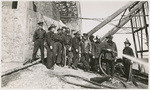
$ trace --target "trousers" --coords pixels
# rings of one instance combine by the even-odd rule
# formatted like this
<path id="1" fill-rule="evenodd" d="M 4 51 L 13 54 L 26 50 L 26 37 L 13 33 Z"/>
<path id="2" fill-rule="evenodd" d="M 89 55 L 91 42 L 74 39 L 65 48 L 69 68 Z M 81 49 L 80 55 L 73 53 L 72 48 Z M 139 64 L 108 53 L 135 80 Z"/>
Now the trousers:
<path id="1" fill-rule="evenodd" d="M 61 59 L 62 51 L 62 44 L 60 42 L 56 42 L 54 43 L 53 54 L 53 58 L 56 64 L 61 64 L 61 63 L 62 57 Z"/>
<path id="2" fill-rule="evenodd" d="M 131 61 L 127 59 L 122 60 L 125 62 L 123 62 L 125 69 L 125 78 L 126 76 L 127 80 L 131 81 L 130 78 L 131 80 L 131 75 L 128 74 L 132 71 L 130 71 L 131 69 L 130 70 L 131 65 Z M 131 72 L 131 74 L 132 74 L 132 73 Z"/>
<path id="3" fill-rule="evenodd" d="M 72 62 L 73 55 L 72 51 L 71 51 L 68 49 L 72 47 L 69 45 L 65 45 L 65 47 L 67 59 L 68 66 L 71 66 Z"/>
<path id="4" fill-rule="evenodd" d="M 107 58 L 106 63 L 106 72 L 107 74 L 112 76 L 113 78 L 114 70 L 114 60 L 108 60 Z"/>
<path id="5" fill-rule="evenodd" d="M 51 49 L 50 50 L 50 45 L 49 47 L 47 43 L 45 46 L 47 50 L 47 53 L 46 66 L 49 70 L 50 69 L 54 66 L 55 63 L 53 57 L 53 53 Z"/>
<path id="6" fill-rule="evenodd" d="M 91 56 L 90 61 L 91 71 L 97 72 L 99 68 L 99 58 L 92 58 Z"/>
<path id="7" fill-rule="evenodd" d="M 87 53 L 82 53 L 81 56 L 81 61 L 83 64 L 86 70 L 90 70 L 89 59 L 89 54 Z"/>
<path id="8" fill-rule="evenodd" d="M 36 59 L 36 55 L 39 48 L 40 49 L 41 55 L 41 59 L 43 62 L 44 58 L 44 40 L 42 39 L 37 39 L 34 43 L 34 48 L 32 58 L 34 60 Z"/>
<path id="9" fill-rule="evenodd" d="M 76 52 L 74 48 L 72 51 L 73 53 L 73 61 L 72 65 L 76 67 L 77 67 L 77 66 L 79 62 L 79 52 Z"/>

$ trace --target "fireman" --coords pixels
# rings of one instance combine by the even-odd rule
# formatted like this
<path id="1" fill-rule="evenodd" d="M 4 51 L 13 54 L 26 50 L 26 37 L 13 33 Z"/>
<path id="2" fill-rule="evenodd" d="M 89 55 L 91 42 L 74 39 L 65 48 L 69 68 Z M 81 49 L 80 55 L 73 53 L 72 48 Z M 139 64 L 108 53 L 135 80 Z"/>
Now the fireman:
<path id="1" fill-rule="evenodd" d="M 47 64 L 46 65 L 48 69 L 53 69 L 53 67 L 55 63 L 54 59 L 53 58 L 53 54 L 54 44 L 55 40 L 54 42 L 54 34 L 55 36 L 54 32 L 56 27 L 53 23 L 48 29 L 49 32 L 46 34 L 46 45 L 45 46 L 47 50 Z"/>
<path id="2" fill-rule="evenodd" d="M 80 36 L 79 32 L 75 32 L 77 33 L 74 33 L 75 37 L 73 37 L 72 42 L 72 47 L 73 57 L 72 68 L 76 70 L 77 70 L 77 66 L 79 62 L 79 48 Z"/>
<path id="3" fill-rule="evenodd" d="M 82 39 L 80 44 L 81 48 L 81 61 L 83 64 L 85 68 L 85 71 L 90 71 L 90 67 L 89 62 L 90 57 L 89 57 L 91 53 L 91 43 L 89 39 L 88 38 L 88 34 L 83 33 L 85 34 L 83 34 L 83 39 Z"/>
<path id="4" fill-rule="evenodd" d="M 127 79 L 127 81 L 133 81 L 131 80 L 132 78 L 132 64 L 131 60 L 127 59 L 128 58 L 123 57 L 123 62 L 125 69 L 125 75 Z M 127 38 L 125 42 L 124 41 L 125 46 L 123 50 L 123 54 L 128 54 L 126 55 L 134 56 L 134 54 L 132 48 L 130 46 L 131 44 Z"/>
<path id="5" fill-rule="evenodd" d="M 57 29 L 57 34 L 54 35 L 54 40 L 55 42 L 54 43 L 53 56 L 54 54 L 53 58 L 55 61 L 55 63 L 59 66 L 61 66 L 61 62 L 62 58 L 61 59 L 62 51 L 62 42 L 63 42 L 61 33 L 62 31 L 62 29 L 60 28 Z"/>
<path id="6" fill-rule="evenodd" d="M 101 53 L 102 49 L 102 44 L 100 40 L 100 38 L 101 37 L 97 36 L 96 36 L 95 40 L 96 38 L 95 44 L 95 48 L 96 46 L 95 51 L 95 58 L 94 62 L 95 60 L 94 65 L 94 70 L 95 72 L 99 72 L 99 57 Z"/>
<path id="7" fill-rule="evenodd" d="M 71 52 L 72 46 L 72 38 L 70 34 L 70 31 L 68 30 L 66 30 L 66 35 L 64 40 L 64 44 L 66 52 L 66 54 L 65 54 L 67 58 L 65 59 L 68 59 L 64 62 L 66 63 L 66 61 L 68 61 L 67 64 L 68 62 L 68 67 L 71 68 L 72 61 L 73 55 L 72 50 Z"/>
<path id="8" fill-rule="evenodd" d="M 40 48 L 41 54 L 41 60 L 44 65 L 44 44 L 46 36 L 46 32 L 43 28 L 43 22 L 40 22 L 36 24 L 40 25 L 39 26 L 39 28 L 35 31 L 33 36 L 34 48 L 32 58 L 31 63 L 36 60 L 36 55 L 39 48 Z"/>
<path id="9" fill-rule="evenodd" d="M 106 64 L 106 72 L 107 74 L 112 76 L 113 79 L 114 71 L 114 62 L 117 55 L 117 48 L 115 42 L 112 41 L 113 37 L 112 35 L 109 35 L 105 38 L 108 40 L 103 43 L 103 47 L 102 48 L 105 55 L 103 56 L 105 56 Z"/>
<path id="10" fill-rule="evenodd" d="M 66 32 L 67 28 L 63 26 L 61 29 L 63 30 L 61 30 L 61 34 L 60 34 L 62 39 L 62 43 L 61 41 L 62 47 L 62 51 L 61 60 L 62 58 L 61 62 L 61 65 L 63 68 L 66 62 L 66 48 L 64 44 L 65 39 L 66 35 Z"/>

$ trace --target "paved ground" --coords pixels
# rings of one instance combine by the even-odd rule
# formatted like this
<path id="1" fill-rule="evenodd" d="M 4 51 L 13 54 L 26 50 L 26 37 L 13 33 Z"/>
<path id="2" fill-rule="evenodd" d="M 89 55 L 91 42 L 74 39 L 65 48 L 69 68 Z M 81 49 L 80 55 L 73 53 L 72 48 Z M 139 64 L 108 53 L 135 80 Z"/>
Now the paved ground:
<path id="1" fill-rule="evenodd" d="M 45 66 L 41 64 L 36 64 L 38 65 L 35 65 L 26 69 L 22 70 L 7 76 L 4 76 L 2 79 L 2 87 L 3 89 L 10 88 L 31 88 L 46 89 L 44 88 L 53 89 L 60 89 L 64 88 L 67 89 L 69 88 L 82 89 L 83 87 L 72 85 L 64 82 L 58 77 L 55 75 L 63 75 L 68 74 L 75 75 L 89 79 L 93 77 L 100 77 L 102 76 L 98 74 L 88 73 L 90 72 L 85 72 L 82 70 L 76 70 L 70 69 L 66 67 L 61 67 L 55 66 L 54 70 L 50 70 L 45 67 Z M 75 78 L 68 78 L 69 81 L 74 82 L 81 84 L 87 85 L 87 86 L 91 85 L 91 84 Z M 113 84 L 113 86 L 121 88 L 124 88 L 120 82 L 117 82 Z M 128 83 L 127 88 L 132 88 L 136 89 L 137 87 L 136 88 L 133 84 L 129 84 Z M 139 84 L 139 88 L 147 88 L 147 86 L 140 83 L 137 84 Z M 112 86 L 112 83 L 108 82 L 105 82 L 102 84 Z M 2 64 L 3 67 L 7 65 L 11 65 L 12 64 Z M 17 63 L 16 66 L 13 63 L 12 66 L 15 67 L 17 66 Z M 21 65 L 20 63 L 19 65 Z"/>

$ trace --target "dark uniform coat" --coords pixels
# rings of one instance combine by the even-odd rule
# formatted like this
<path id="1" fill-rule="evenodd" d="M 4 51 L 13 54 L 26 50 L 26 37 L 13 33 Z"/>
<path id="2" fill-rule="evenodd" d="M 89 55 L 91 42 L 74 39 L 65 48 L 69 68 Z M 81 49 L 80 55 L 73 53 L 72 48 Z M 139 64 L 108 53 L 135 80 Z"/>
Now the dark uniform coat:
<path id="1" fill-rule="evenodd" d="M 58 64 L 61 64 L 62 58 L 62 47 L 63 39 L 61 34 L 59 33 L 58 33 L 54 35 L 54 42 L 55 40 L 53 52 L 54 58 L 52 59 L 56 60 L 57 65 Z"/>
<path id="2" fill-rule="evenodd" d="M 62 40 L 61 45 L 62 43 L 62 53 L 61 57 L 62 61 L 61 59 L 61 65 L 64 66 L 65 64 L 65 58 L 66 54 L 65 56 L 66 52 L 65 47 L 64 41 L 65 42 L 66 33 L 65 32 L 61 32 L 61 35 L 60 33 Z"/>
<path id="3" fill-rule="evenodd" d="M 68 61 L 68 66 L 71 66 L 73 55 L 72 51 L 68 49 L 72 48 L 72 39 L 71 35 L 65 35 L 64 40 L 64 45 L 66 50 L 66 54 Z"/>
<path id="4" fill-rule="evenodd" d="M 103 43 L 102 48 L 103 49 L 106 62 L 106 73 L 112 76 L 113 78 L 114 72 L 114 62 L 116 55 L 117 57 L 117 48 L 115 42 L 111 41 L 107 41 Z M 107 51 L 107 49 L 111 49 L 111 50 L 116 52 L 116 53 Z"/>
<path id="5" fill-rule="evenodd" d="M 102 43 L 97 41 L 95 43 L 95 51 L 94 49 L 95 58 L 99 58 L 100 54 L 102 50 Z"/>
<path id="6" fill-rule="evenodd" d="M 79 47 L 80 39 L 76 37 L 73 37 L 72 42 L 72 47 L 73 57 L 74 55 L 73 60 L 73 66 L 77 67 L 78 62 L 79 64 Z M 76 51 L 77 49 L 78 51 L 78 52 Z"/>
<path id="7" fill-rule="evenodd" d="M 81 43 L 80 41 L 81 53 L 81 61 L 83 64 L 85 68 L 85 70 L 89 70 L 90 68 L 89 61 L 90 57 L 88 56 L 90 56 L 89 52 L 91 52 L 91 44 L 90 40 L 86 39 L 88 40 L 84 40 L 82 39 Z"/>
<path id="8" fill-rule="evenodd" d="M 117 55 L 117 53 L 109 52 L 107 52 L 107 49 L 111 49 L 113 51 L 117 52 L 117 48 L 115 42 L 111 41 L 112 42 L 107 41 L 103 43 L 102 48 L 105 52 L 105 59 L 110 60 L 114 60 Z"/>
<path id="9" fill-rule="evenodd" d="M 47 68 L 51 69 L 55 63 L 54 62 L 53 56 L 54 42 L 55 42 L 54 39 L 54 32 L 51 31 L 47 33 L 46 36 L 46 45 L 45 46 L 47 50 L 47 63 L 46 64 Z M 51 46 L 52 48 L 53 49 L 50 48 Z"/>

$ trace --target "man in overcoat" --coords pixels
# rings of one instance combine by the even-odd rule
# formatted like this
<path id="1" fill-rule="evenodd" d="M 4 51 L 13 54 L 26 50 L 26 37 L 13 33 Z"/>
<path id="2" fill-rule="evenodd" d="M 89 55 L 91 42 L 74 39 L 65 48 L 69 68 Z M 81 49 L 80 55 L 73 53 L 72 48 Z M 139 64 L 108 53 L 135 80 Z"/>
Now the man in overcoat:
<path id="1" fill-rule="evenodd" d="M 74 33 L 75 37 L 73 37 L 72 41 L 72 45 L 73 59 L 72 68 L 76 70 L 77 70 L 77 66 L 79 62 L 79 48 L 80 36 L 79 32 L 75 32 L 77 33 Z"/>
<path id="2" fill-rule="evenodd" d="M 103 42 L 103 47 L 102 47 L 104 54 L 106 62 L 106 72 L 107 74 L 112 76 L 113 79 L 114 71 L 114 62 L 118 53 L 117 52 L 117 47 L 115 43 L 115 42 L 112 41 L 113 37 L 112 35 L 109 35 L 106 37 L 107 41 Z"/>
<path id="3" fill-rule="evenodd" d="M 56 27 L 53 23 L 48 29 L 49 32 L 46 34 L 46 45 L 45 46 L 47 50 L 47 60 L 46 67 L 49 69 L 53 69 L 53 67 L 55 63 L 54 58 L 53 60 L 53 56 L 54 42 L 55 42 L 54 39 L 54 34 L 55 36 L 54 32 L 56 28 Z"/>

